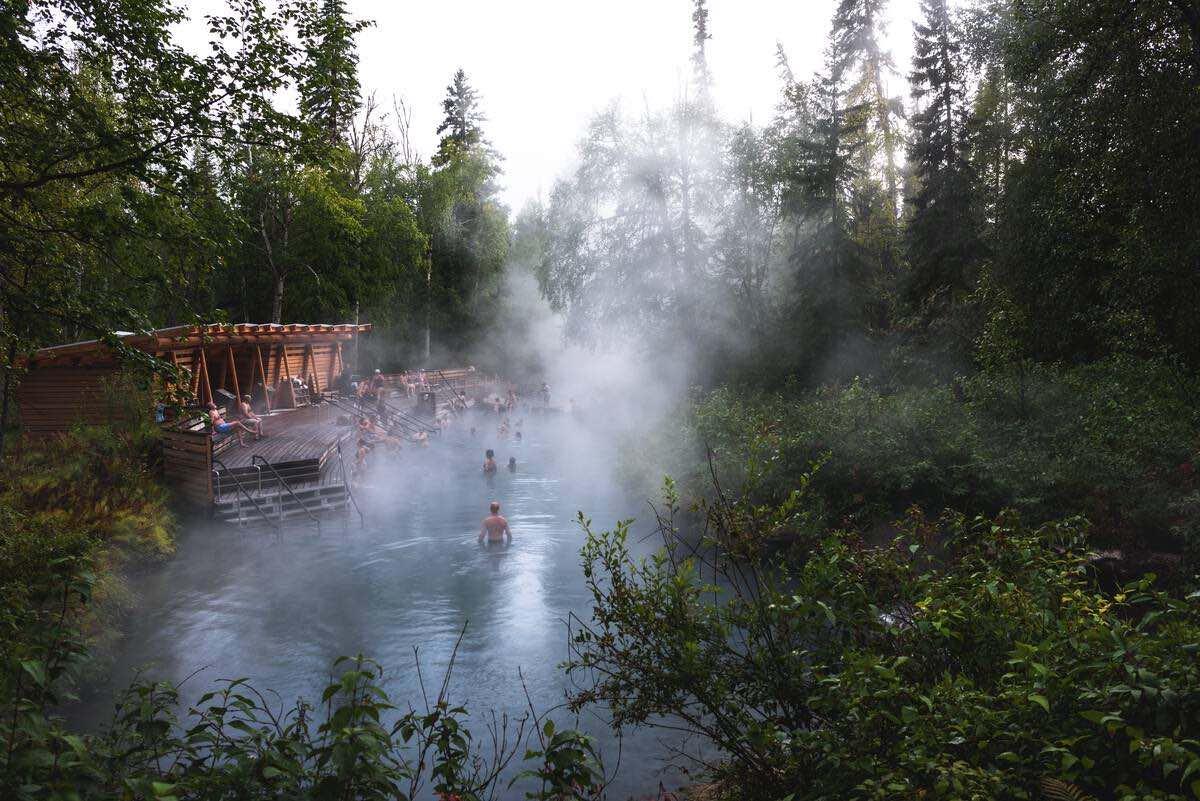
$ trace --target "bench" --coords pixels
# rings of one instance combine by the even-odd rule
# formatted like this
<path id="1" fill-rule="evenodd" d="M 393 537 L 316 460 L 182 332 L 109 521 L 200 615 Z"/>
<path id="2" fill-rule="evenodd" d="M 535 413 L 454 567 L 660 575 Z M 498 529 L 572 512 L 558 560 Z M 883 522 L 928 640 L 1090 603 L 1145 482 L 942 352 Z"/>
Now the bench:
<path id="1" fill-rule="evenodd" d="M 209 431 L 212 443 L 212 454 L 215 456 L 227 449 L 237 440 L 236 436 L 230 433 L 222 434 L 211 430 L 209 422 L 202 418 L 195 418 L 179 423 L 178 428 L 183 431 L 201 432 Z M 224 418 L 225 408 L 217 409 Z"/>

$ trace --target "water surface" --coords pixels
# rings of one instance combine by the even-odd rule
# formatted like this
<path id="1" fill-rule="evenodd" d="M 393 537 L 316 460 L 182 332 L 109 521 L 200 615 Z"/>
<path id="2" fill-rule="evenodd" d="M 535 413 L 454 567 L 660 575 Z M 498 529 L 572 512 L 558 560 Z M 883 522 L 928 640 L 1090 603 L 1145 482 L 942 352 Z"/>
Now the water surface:
<path id="1" fill-rule="evenodd" d="M 340 515 L 324 519 L 319 532 L 309 522 L 290 524 L 281 532 L 204 523 L 185 527 L 174 558 L 133 578 L 138 604 L 119 650 L 110 683 L 91 689 L 73 716 L 85 726 L 100 727 L 110 714 L 114 690 L 140 672 L 147 678 L 178 682 L 199 670 L 182 688 L 182 702 L 191 704 L 219 678 L 249 677 L 257 687 L 273 689 L 283 700 L 318 699 L 335 657 L 364 653 L 387 667 L 385 687 L 397 705 L 423 706 L 413 656 L 418 648 L 427 687 L 443 675 L 458 637 L 466 626 L 453 674 L 451 699 L 467 706 L 478 729 L 490 710 L 518 717 L 527 708 L 519 670 L 539 712 L 562 703 L 568 680 L 557 666 L 568 656 L 566 620 L 570 612 L 590 618 L 591 603 L 578 562 L 583 536 L 575 517 L 581 509 L 601 529 L 621 519 L 645 515 L 645 500 L 627 497 L 614 486 L 608 438 L 587 433 L 566 418 L 526 418 L 521 442 L 499 438 L 494 415 L 461 423 L 427 449 L 405 449 L 397 466 L 374 466 L 359 494 L 368 523 Z M 646 794 L 657 788 L 667 745 L 653 732 L 625 732 L 612 799 Z M 490 500 L 499 500 L 515 534 L 510 548 L 483 548 L 475 541 Z M 599 739 L 607 762 L 616 763 L 618 743 L 599 717 L 589 716 L 578 723 Z M 485 448 L 494 448 L 500 471 L 489 480 L 480 468 Z M 516 473 L 506 467 L 510 455 L 517 458 Z M 559 723 L 574 722 L 561 710 Z M 499 797 L 520 797 L 517 788 Z"/>

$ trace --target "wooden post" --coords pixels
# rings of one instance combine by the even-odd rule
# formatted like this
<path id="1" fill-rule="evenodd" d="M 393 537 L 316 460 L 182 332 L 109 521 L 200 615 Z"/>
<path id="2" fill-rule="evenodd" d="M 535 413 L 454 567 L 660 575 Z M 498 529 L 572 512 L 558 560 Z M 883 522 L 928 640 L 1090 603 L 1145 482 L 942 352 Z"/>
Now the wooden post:
<path id="1" fill-rule="evenodd" d="M 271 393 L 267 391 L 268 383 L 262 358 L 261 349 L 257 344 L 254 348 L 257 364 L 264 389 L 264 393 L 268 414 L 272 410 Z"/>
<path id="2" fill-rule="evenodd" d="M 317 373 L 314 350 L 311 344 L 306 345 L 304 358 L 305 366 L 301 372 L 311 369 L 311 373 L 305 373 L 306 377 L 311 375 L 310 384 L 310 388 L 315 392 L 320 392 L 320 386 L 319 377 Z"/>
<path id="3" fill-rule="evenodd" d="M 227 360 L 230 372 L 232 372 L 232 376 L 235 396 L 241 401 L 241 392 L 237 372 L 237 367 L 234 352 L 231 345 L 227 345 Z"/>
<path id="4" fill-rule="evenodd" d="M 200 350 L 193 351 L 193 356 L 191 368 L 191 375 L 189 379 L 189 392 L 193 398 L 199 399 L 201 387 L 201 363 Z"/>
<path id="5" fill-rule="evenodd" d="M 329 385 L 333 386 L 340 375 L 344 368 L 342 362 L 342 347 L 340 341 L 335 344 L 335 349 L 331 363 Z"/>
<path id="6" fill-rule="evenodd" d="M 213 394 L 208 366 L 204 349 L 200 347 L 199 352 L 200 367 L 203 374 L 203 386 L 207 394 L 207 402 L 215 402 Z"/>

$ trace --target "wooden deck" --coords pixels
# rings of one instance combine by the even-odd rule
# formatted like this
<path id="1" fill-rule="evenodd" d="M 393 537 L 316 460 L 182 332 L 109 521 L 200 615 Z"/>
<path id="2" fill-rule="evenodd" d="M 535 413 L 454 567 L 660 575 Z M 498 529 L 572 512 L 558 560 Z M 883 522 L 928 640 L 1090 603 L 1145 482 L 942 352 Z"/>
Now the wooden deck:
<path id="1" fill-rule="evenodd" d="M 337 419 L 345 414 L 325 404 L 276 412 L 263 418 L 266 436 L 256 442 L 250 435 L 245 438 L 245 447 L 239 447 L 236 442 L 222 449 L 215 457 L 233 472 L 253 467 L 254 456 L 259 456 L 278 468 L 298 462 L 316 461 L 321 462 L 335 449 L 339 441 L 351 436 L 350 426 L 340 425 Z"/>

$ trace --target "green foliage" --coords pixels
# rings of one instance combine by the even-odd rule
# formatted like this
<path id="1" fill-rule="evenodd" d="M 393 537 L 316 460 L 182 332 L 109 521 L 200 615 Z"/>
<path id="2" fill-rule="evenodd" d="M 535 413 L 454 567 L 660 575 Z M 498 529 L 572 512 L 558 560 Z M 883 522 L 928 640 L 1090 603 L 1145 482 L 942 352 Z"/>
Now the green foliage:
<path id="1" fill-rule="evenodd" d="M 707 511 L 707 539 L 698 545 L 676 535 L 669 514 L 661 527 L 667 548 L 648 560 L 630 558 L 626 524 L 606 533 L 588 532 L 583 568 L 594 599 L 594 621 L 575 626 L 568 671 L 585 685 L 572 702 L 610 704 L 616 723 L 679 727 L 710 740 L 723 759 L 714 775 L 723 797 L 746 799 L 942 798 L 1033 799 L 1047 778 L 1099 797 L 1185 799 L 1200 797 L 1200 740 L 1196 650 L 1200 649 L 1200 593 L 1180 600 L 1155 589 L 1152 575 L 1109 593 L 1092 584 L 1085 525 L 1077 519 L 1030 529 L 1011 512 L 992 518 L 949 514 L 936 523 L 913 511 L 889 547 L 866 547 L 854 534 L 828 533 L 787 552 L 756 549 L 749 559 L 744 544 L 771 541 L 775 513 L 721 496 Z"/>
<path id="2" fill-rule="evenodd" d="M 810 462 L 829 452 L 829 460 L 814 478 L 815 487 L 828 506 L 831 524 L 868 526 L 895 516 L 914 503 L 931 509 L 952 508 L 992 513 L 1013 504 L 1034 521 L 1052 520 L 1064 509 L 1080 510 L 1095 524 L 1097 542 L 1128 547 L 1180 547 L 1168 531 L 1190 517 L 1169 507 L 1196 489 L 1191 469 L 1199 423 L 1194 408 L 1195 380 L 1169 364 L 1117 359 L 1086 367 L 1055 369 L 1032 366 L 1004 373 L 985 373 L 947 385 L 883 390 L 866 380 L 808 395 L 795 392 L 755 395 L 722 389 L 698 400 L 694 408 L 695 429 L 689 438 L 713 448 L 717 470 L 727 486 L 740 486 L 750 470 L 757 472 L 752 491 L 757 499 L 783 500 Z M 703 489 L 703 470 L 688 473 L 692 489 Z"/>

